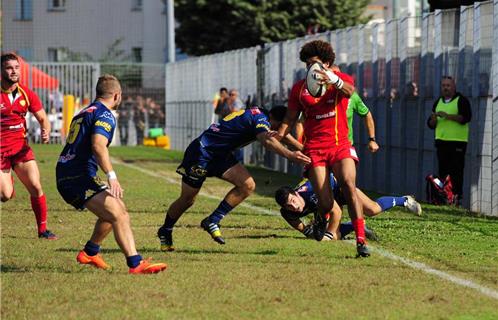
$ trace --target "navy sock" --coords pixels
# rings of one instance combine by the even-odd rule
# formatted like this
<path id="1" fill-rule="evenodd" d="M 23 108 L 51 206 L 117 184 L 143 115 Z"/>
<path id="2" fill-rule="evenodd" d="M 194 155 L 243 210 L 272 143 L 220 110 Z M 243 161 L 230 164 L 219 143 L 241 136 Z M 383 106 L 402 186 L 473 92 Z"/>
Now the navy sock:
<path id="1" fill-rule="evenodd" d="M 171 231 L 178 220 L 179 219 L 174 219 L 172 218 L 168 215 L 167 214 L 163 225 L 161 228 L 166 229 L 166 230 Z"/>
<path id="2" fill-rule="evenodd" d="M 94 256 L 98 254 L 100 250 L 100 246 L 90 241 L 88 241 L 83 249 L 88 256 Z"/>
<path id="3" fill-rule="evenodd" d="M 143 259 L 142 259 L 141 255 L 133 255 L 135 256 L 130 256 L 126 258 L 128 267 L 130 268 L 134 268 L 138 266 Z"/>
<path id="4" fill-rule="evenodd" d="M 354 226 L 353 228 L 352 222 L 347 222 L 345 223 L 341 223 L 339 227 L 339 231 L 341 234 L 342 239 L 350 233 L 354 231 Z"/>
<path id="5" fill-rule="evenodd" d="M 375 200 L 380 206 L 382 210 L 382 211 L 386 211 L 390 209 L 395 206 L 404 206 L 406 199 L 405 197 L 399 197 L 387 196 L 385 197 L 381 197 Z"/>
<path id="6" fill-rule="evenodd" d="M 215 211 L 209 216 L 209 219 L 210 223 L 220 224 L 218 223 L 234 208 L 228 204 L 224 199 L 219 205 Z"/>

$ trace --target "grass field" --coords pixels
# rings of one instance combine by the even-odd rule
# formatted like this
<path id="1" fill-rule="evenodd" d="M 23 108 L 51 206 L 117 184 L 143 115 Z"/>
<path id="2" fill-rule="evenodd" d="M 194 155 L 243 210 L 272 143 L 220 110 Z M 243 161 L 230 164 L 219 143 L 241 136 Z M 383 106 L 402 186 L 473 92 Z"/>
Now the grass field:
<path id="1" fill-rule="evenodd" d="M 369 259 L 354 259 L 355 247 L 348 241 L 318 243 L 290 230 L 278 215 L 271 195 L 278 186 L 297 183 L 298 178 L 255 168 L 250 169 L 257 181 L 257 191 L 246 202 L 252 206 L 240 206 L 223 221 L 222 230 L 227 241 L 225 246 L 217 245 L 199 226 L 200 221 L 214 209 L 230 186 L 216 179 L 209 179 L 198 201 L 180 220 L 174 233 L 176 252 L 161 253 L 155 231 L 163 221 L 166 209 L 179 193 L 178 176 L 173 172 L 183 154 L 150 148 L 112 148 L 111 153 L 117 162 L 114 167 L 125 190 L 125 201 L 129 209 L 138 249 L 144 256 L 169 263 L 167 272 L 150 276 L 128 276 L 124 258 L 111 236 L 104 244 L 103 255 L 113 267 L 113 271 L 103 271 L 76 264 L 75 256 L 90 236 L 95 218 L 90 212 L 79 213 L 63 202 L 55 187 L 54 169 L 61 146 L 34 146 L 42 175 L 42 181 L 49 205 L 49 228 L 61 238 L 55 242 L 36 239 L 36 229 L 27 194 L 23 187 L 16 181 L 17 197 L 1 207 L 1 318 L 6 319 L 189 319 L 195 318 L 238 319 L 242 318 L 263 319 L 498 319 L 498 300 L 478 290 L 459 285 L 385 257 L 386 252 L 420 263 L 488 289 L 496 294 L 498 290 L 498 220 L 469 214 L 462 210 L 424 205 L 424 216 L 417 217 L 402 210 L 392 210 L 366 222 L 382 239 L 371 243 L 372 248 L 378 248 Z M 259 207 L 272 210 L 273 215 L 261 211 Z"/>

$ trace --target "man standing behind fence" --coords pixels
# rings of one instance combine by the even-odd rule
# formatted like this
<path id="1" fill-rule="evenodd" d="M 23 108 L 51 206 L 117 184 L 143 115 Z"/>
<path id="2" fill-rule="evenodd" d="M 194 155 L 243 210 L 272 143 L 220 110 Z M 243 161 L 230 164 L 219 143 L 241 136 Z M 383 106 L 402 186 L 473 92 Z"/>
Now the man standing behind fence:
<path id="1" fill-rule="evenodd" d="M 439 171 L 439 176 L 443 178 L 450 174 L 453 186 L 453 192 L 456 196 L 456 204 L 460 205 L 462 200 L 463 193 L 462 191 L 465 155 L 468 141 L 469 131 L 469 123 L 471 119 L 471 108 L 468 99 L 460 93 L 456 92 L 456 87 L 454 78 L 445 76 L 441 82 L 441 90 L 442 96 L 435 101 L 432 109 L 432 113 L 427 122 L 429 128 L 435 129 L 435 144 L 437 152 Z"/>

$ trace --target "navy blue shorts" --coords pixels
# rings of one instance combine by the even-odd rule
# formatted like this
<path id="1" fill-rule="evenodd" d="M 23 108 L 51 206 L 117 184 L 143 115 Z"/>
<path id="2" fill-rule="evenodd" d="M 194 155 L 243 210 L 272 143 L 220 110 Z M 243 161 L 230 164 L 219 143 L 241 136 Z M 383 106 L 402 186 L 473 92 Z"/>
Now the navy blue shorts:
<path id="1" fill-rule="evenodd" d="M 211 157 L 207 157 L 203 152 L 198 139 L 194 139 L 190 144 L 185 151 L 183 161 L 177 168 L 176 172 L 182 175 L 182 181 L 191 187 L 199 189 L 202 185 L 207 177 L 217 177 L 221 178 L 226 171 L 237 164 L 238 162 L 231 151 L 228 151 L 224 154 Z"/>
<path id="2" fill-rule="evenodd" d="M 85 203 L 94 196 L 108 188 L 106 184 L 97 176 L 93 177 L 86 175 L 81 175 L 77 176 L 63 176 L 61 177 L 57 176 L 57 188 L 60 194 L 67 203 L 79 210 L 85 209 Z"/>

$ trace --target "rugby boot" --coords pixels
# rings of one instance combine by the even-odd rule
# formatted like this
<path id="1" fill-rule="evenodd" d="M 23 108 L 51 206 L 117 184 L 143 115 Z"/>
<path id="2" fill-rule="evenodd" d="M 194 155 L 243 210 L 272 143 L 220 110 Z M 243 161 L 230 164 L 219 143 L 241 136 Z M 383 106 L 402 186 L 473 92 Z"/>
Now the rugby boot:
<path id="1" fill-rule="evenodd" d="M 151 258 L 143 260 L 141 260 L 139 265 L 134 268 L 129 268 L 129 274 L 153 274 L 158 273 L 166 269 L 167 268 L 167 264 L 163 263 L 151 263 Z"/>
<path id="2" fill-rule="evenodd" d="M 357 248 L 357 257 L 369 257 L 370 255 L 370 253 L 367 246 L 365 242 L 357 242 L 356 246 Z"/>
<path id="3" fill-rule="evenodd" d="M 201 227 L 207 232 L 209 233 L 214 241 L 222 245 L 226 243 L 222 236 L 218 225 L 209 221 L 209 217 L 206 218 L 201 221 Z"/>
<path id="4" fill-rule="evenodd" d="M 406 199 L 404 203 L 404 207 L 410 211 L 414 213 L 419 216 L 423 215 L 422 214 L 422 210 L 421 205 L 417 202 L 413 196 L 408 195 L 403 197 L 407 198 Z"/>
<path id="5" fill-rule="evenodd" d="M 157 234 L 158 237 L 160 241 L 160 250 L 164 252 L 173 251 L 175 250 L 174 245 L 173 247 L 172 230 L 167 229 L 163 227 L 162 227 L 158 229 Z"/>
<path id="6" fill-rule="evenodd" d="M 83 250 L 81 250 L 77 256 L 76 259 L 80 264 L 89 264 L 94 266 L 97 268 L 107 270 L 111 268 L 103 259 L 101 255 L 99 254 L 92 256 L 87 255 L 87 253 Z"/>

